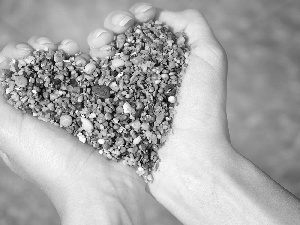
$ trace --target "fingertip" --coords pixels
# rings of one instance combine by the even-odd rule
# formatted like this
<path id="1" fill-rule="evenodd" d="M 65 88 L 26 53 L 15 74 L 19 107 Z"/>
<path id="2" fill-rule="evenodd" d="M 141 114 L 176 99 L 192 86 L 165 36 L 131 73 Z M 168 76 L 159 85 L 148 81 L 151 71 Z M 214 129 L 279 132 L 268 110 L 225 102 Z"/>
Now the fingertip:
<path id="1" fill-rule="evenodd" d="M 58 47 L 58 50 L 62 50 L 63 51 L 67 54 L 70 55 L 74 55 L 80 52 L 80 49 L 77 43 L 74 41 L 70 39 L 66 39 L 62 41 L 61 41 Z"/>
<path id="2" fill-rule="evenodd" d="M 11 42 L 4 47 L 1 53 L 3 56 L 9 59 L 21 59 L 25 57 L 30 55 L 33 50 L 31 46 L 27 44 L 23 43 Z"/>
<path id="3" fill-rule="evenodd" d="M 149 21 L 154 19 L 156 14 L 156 8 L 154 7 L 149 3 L 137 3 L 128 10 L 134 15 L 136 21 L 140 23 L 148 22 Z"/>
<path id="4" fill-rule="evenodd" d="M 57 50 L 57 45 L 50 40 L 50 39 L 46 37 L 32 36 L 28 41 L 27 43 L 34 49 L 37 50 Z"/>
<path id="5" fill-rule="evenodd" d="M 117 34 L 123 33 L 129 28 L 134 25 L 134 17 L 130 12 L 126 11 L 113 11 L 105 18 L 104 25 L 105 28 L 108 29 Z"/>
<path id="6" fill-rule="evenodd" d="M 90 50 L 90 56 L 94 58 L 94 57 L 97 58 L 104 58 L 108 57 L 113 56 L 115 55 L 116 51 L 113 47 L 109 45 L 106 45 L 100 48 L 95 48 Z"/>
<path id="7" fill-rule="evenodd" d="M 87 42 L 91 49 L 92 48 L 100 48 L 111 43 L 112 42 L 114 38 L 114 34 L 110 31 L 99 28 L 90 33 L 87 39 Z"/>

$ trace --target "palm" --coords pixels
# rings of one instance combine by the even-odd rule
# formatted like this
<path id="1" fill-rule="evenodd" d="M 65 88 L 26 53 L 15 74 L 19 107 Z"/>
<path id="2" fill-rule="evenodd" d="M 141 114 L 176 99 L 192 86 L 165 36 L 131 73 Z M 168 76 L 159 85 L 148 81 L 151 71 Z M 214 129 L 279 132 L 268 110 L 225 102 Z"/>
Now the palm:
<path id="1" fill-rule="evenodd" d="M 94 174 L 96 180 L 100 179 L 102 180 L 108 177 L 104 173 L 110 172 L 110 180 L 121 179 L 126 174 L 134 177 L 134 172 L 129 169 L 125 168 L 120 169 L 120 165 L 109 161 L 102 157 L 98 152 L 93 150 L 93 148 L 78 141 L 77 138 L 70 135 L 62 129 L 38 120 L 31 116 L 23 114 L 7 104 L 1 95 L 0 102 L 0 109 L 1 127 L 0 129 L 1 143 L 10 153 L 9 157 L 15 159 L 11 168 L 21 175 L 32 181 L 42 184 L 49 184 L 55 180 L 59 180 L 63 181 L 70 178 L 70 174 L 78 174 L 74 179 L 84 178 L 88 174 Z M 119 175 L 123 172 L 123 176 Z M 43 181 L 40 181 L 42 176 Z"/>
<path id="2" fill-rule="evenodd" d="M 167 16 L 161 15 L 161 19 L 169 25 L 176 31 L 184 31 L 187 35 L 192 48 L 186 73 L 183 77 L 183 80 L 179 96 L 179 105 L 177 106 L 173 124 L 173 129 L 165 145 L 159 151 L 159 155 L 161 160 L 158 171 L 154 175 L 154 183 L 148 187 L 154 196 L 159 198 L 157 195 L 161 186 L 175 185 L 179 182 L 193 169 L 204 163 L 205 159 L 210 152 L 215 147 L 217 143 L 221 144 L 229 139 L 225 107 L 226 99 L 226 82 L 227 64 L 226 57 L 220 46 L 208 31 L 206 25 L 191 23 L 197 18 L 190 18 L 190 20 L 180 24 L 169 15 Z M 207 34 L 207 38 L 202 34 Z"/>

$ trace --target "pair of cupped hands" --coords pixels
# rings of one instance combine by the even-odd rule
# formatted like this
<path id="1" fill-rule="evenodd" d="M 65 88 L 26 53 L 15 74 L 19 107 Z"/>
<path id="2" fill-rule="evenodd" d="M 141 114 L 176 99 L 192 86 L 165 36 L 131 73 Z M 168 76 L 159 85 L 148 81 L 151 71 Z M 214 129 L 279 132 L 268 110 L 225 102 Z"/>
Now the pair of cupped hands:
<path id="1" fill-rule="evenodd" d="M 69 134 L 64 130 L 25 114 L 6 103 L 4 97 L 0 95 L 0 151 L 3 161 L 17 174 L 41 187 L 48 195 L 57 209 L 63 224 L 145 224 L 143 201 L 146 191 L 185 224 L 193 223 L 193 218 L 188 218 L 179 206 L 192 197 L 194 188 L 201 188 L 200 174 L 204 173 L 203 165 L 213 165 L 212 168 L 221 168 L 222 157 L 226 154 L 235 154 L 229 138 L 226 114 L 226 85 L 227 67 L 226 54 L 214 35 L 210 27 L 202 14 L 195 10 L 187 10 L 179 12 L 174 12 L 158 9 L 146 3 L 138 3 L 126 11 L 114 11 L 107 16 L 104 23 L 105 29 L 97 29 L 88 36 L 88 43 L 91 47 L 90 56 L 95 57 L 104 57 L 107 45 L 113 40 L 113 35 L 123 33 L 134 24 L 156 19 L 166 24 L 175 32 L 182 31 L 186 33 L 191 50 L 188 67 L 184 75 L 173 125 L 173 130 L 166 143 L 159 151 L 160 162 L 158 170 L 153 173 L 154 182 L 146 185 L 143 179 L 137 175 L 134 169 L 119 163 L 107 160 L 91 147 L 82 143 L 75 137 Z M 11 59 L 21 59 L 31 54 L 34 49 L 60 49 L 69 54 L 75 54 L 81 50 L 73 40 L 64 40 L 59 44 L 55 44 L 47 38 L 34 36 L 25 43 L 11 42 L 4 47 L 0 54 L 0 69 L 6 69 Z M 187 210 L 198 211 L 195 205 Z M 85 53 L 84 58 L 90 57 Z"/>

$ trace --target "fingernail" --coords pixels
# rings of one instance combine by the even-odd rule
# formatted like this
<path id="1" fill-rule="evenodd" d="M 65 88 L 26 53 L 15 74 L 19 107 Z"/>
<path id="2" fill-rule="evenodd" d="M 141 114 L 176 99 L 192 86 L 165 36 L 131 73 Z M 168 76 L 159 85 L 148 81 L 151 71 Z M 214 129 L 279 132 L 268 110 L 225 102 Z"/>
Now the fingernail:
<path id="1" fill-rule="evenodd" d="M 133 18 L 127 15 L 123 14 L 124 15 L 120 14 L 115 15 L 112 19 L 112 21 L 115 25 L 124 26 L 131 20 L 133 19 Z"/>
<path id="2" fill-rule="evenodd" d="M 17 44 L 16 47 L 17 49 L 26 51 L 30 51 L 33 49 L 26 44 L 20 43 L 22 44 Z"/>
<path id="3" fill-rule="evenodd" d="M 70 39 L 66 39 L 62 41 L 61 44 L 62 45 L 66 45 L 71 44 L 71 43 L 76 45 L 77 47 L 77 43 L 74 41 Z"/>
<path id="4" fill-rule="evenodd" d="M 136 13 L 141 13 L 145 12 L 153 7 L 150 5 L 143 4 L 138 6 L 137 6 L 135 10 Z"/>
<path id="5" fill-rule="evenodd" d="M 50 44 L 54 44 L 51 40 L 45 37 L 41 37 L 37 39 L 36 42 L 42 45 Z"/>
<path id="6" fill-rule="evenodd" d="M 107 33 L 107 31 L 100 29 L 98 30 L 96 30 L 93 35 L 96 39 L 97 38 L 100 37 L 103 33 Z"/>

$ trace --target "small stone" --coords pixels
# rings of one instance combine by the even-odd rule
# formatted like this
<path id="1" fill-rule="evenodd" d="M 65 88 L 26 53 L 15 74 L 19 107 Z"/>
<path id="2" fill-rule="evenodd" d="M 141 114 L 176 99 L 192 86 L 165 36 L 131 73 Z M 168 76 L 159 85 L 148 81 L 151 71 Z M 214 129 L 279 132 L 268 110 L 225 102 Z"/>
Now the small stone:
<path id="1" fill-rule="evenodd" d="M 69 115 L 62 115 L 60 118 L 60 125 L 63 127 L 69 127 L 72 123 L 72 117 Z"/>
<path id="2" fill-rule="evenodd" d="M 142 102 L 138 101 L 137 103 L 136 101 L 136 109 L 138 110 L 139 109 L 143 109 L 144 108 L 144 104 Z"/>
<path id="3" fill-rule="evenodd" d="M 54 57 L 54 61 L 57 62 L 63 62 L 64 56 L 62 51 L 57 51 L 56 53 L 55 51 Z"/>
<path id="4" fill-rule="evenodd" d="M 16 76 L 15 78 L 15 82 L 17 86 L 22 87 L 26 87 L 28 83 L 28 79 L 23 76 Z"/>
<path id="5" fill-rule="evenodd" d="M 140 129 L 141 125 L 140 121 L 138 120 L 136 120 L 132 122 L 131 125 L 134 129 L 136 131 L 138 131 Z"/>
<path id="6" fill-rule="evenodd" d="M 125 65 L 125 62 L 121 59 L 116 58 L 111 61 L 113 67 L 117 68 Z"/>
<path id="7" fill-rule="evenodd" d="M 82 128 L 82 129 L 86 131 L 87 132 L 92 132 L 93 128 L 94 128 L 92 122 L 86 118 L 82 117 L 81 116 Z"/>
<path id="8" fill-rule="evenodd" d="M 176 97 L 174 96 L 169 96 L 168 99 L 169 102 L 172 103 L 176 103 Z"/>
<path id="9" fill-rule="evenodd" d="M 95 71 L 96 67 L 97 66 L 93 63 L 88 63 L 84 68 L 84 70 L 87 74 L 91 74 Z"/>
<path id="10" fill-rule="evenodd" d="M 147 181 L 149 182 L 153 182 L 153 178 L 152 174 L 148 174 L 150 175 L 147 175 Z"/>
<path id="11" fill-rule="evenodd" d="M 77 136 L 80 142 L 81 141 L 83 143 L 87 142 L 86 141 L 86 137 L 81 133 L 78 133 Z"/>
<path id="12" fill-rule="evenodd" d="M 149 124 L 147 123 L 142 123 L 141 128 L 144 130 L 149 130 Z"/>
<path id="13" fill-rule="evenodd" d="M 134 113 L 134 110 L 128 102 L 125 102 L 123 106 L 123 110 L 125 114 L 129 114 Z"/>
<path id="14" fill-rule="evenodd" d="M 164 74 L 161 75 L 162 79 L 167 80 L 169 79 L 169 75 L 164 73 Z"/>
<path id="15" fill-rule="evenodd" d="M 109 87 L 105 85 L 99 85 L 97 86 L 93 86 L 92 88 L 92 92 L 96 95 L 101 98 L 106 99 L 110 97 L 110 91 L 111 91 L 110 87 Z"/>
<path id="16" fill-rule="evenodd" d="M 105 143 L 105 139 L 98 139 L 98 143 L 102 145 L 103 144 Z"/>
<path id="17" fill-rule="evenodd" d="M 138 145 L 141 141 L 142 140 L 140 136 L 136 137 L 133 141 L 134 146 L 135 145 Z"/>
<path id="18" fill-rule="evenodd" d="M 111 114 L 112 113 L 106 113 L 104 116 L 105 119 L 107 120 L 111 120 L 113 118 Z"/>
<path id="19" fill-rule="evenodd" d="M 166 96 L 174 96 L 176 92 L 175 85 L 171 84 L 167 84 L 164 88 L 164 92 Z"/>

